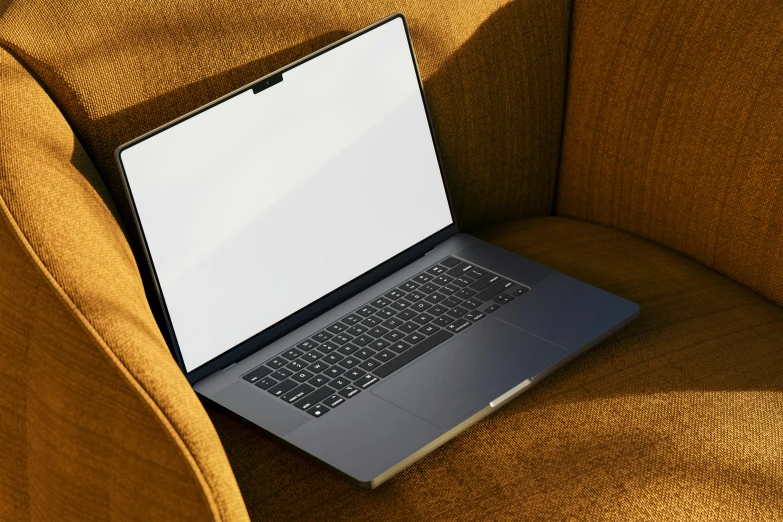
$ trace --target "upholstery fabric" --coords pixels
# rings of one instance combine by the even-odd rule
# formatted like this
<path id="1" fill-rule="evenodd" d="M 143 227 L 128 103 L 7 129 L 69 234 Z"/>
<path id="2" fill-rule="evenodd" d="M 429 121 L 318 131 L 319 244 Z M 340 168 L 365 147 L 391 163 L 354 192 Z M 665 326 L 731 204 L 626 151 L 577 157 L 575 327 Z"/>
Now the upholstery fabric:
<path id="1" fill-rule="evenodd" d="M 170 355 L 150 312 L 131 251 L 107 203 L 108 193 L 89 158 L 54 104 L 26 70 L 4 50 L 0 54 L 0 297 L 0 520 L 247 520 L 247 515 L 235 479 L 214 429 L 194 393 Z"/>
<path id="2" fill-rule="evenodd" d="M 783 306 L 783 83 L 783 1 L 759 0 L 746 2 L 676 1 L 578 0 L 574 6 L 565 131 L 557 195 L 557 214 L 609 225 L 656 241 L 716 269 Z"/>
<path id="3" fill-rule="evenodd" d="M 113 157 L 116 146 L 398 10 L 407 15 L 454 200 L 462 225 L 469 228 L 517 217 L 550 214 L 561 133 L 570 1 L 562 0 L 401 1 L 325 0 L 314 2 L 259 2 L 255 0 L 112 2 L 51 2 L 44 0 L 6 0 L 5 11 L 0 7 L 0 42 L 28 66 L 48 89 L 99 170 L 127 223 L 129 216 Z"/>
<path id="4" fill-rule="evenodd" d="M 757 294 L 701 265 L 646 240 L 594 224 L 562 218 L 546 217 L 507 223 L 481 232 L 480 237 L 641 304 L 641 315 L 633 324 L 372 492 L 361 490 L 267 437 L 262 431 L 213 406 L 207 407 L 225 447 L 252 518 L 276 520 L 618 520 L 663 520 L 758 521 L 783 519 L 783 424 L 783 311 Z"/>

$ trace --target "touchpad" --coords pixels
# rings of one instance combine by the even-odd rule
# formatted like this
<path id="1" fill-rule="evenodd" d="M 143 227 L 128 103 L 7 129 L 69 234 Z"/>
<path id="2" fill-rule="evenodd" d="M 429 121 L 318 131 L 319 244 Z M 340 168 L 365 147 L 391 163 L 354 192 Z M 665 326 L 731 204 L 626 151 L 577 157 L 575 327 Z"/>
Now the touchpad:
<path id="1" fill-rule="evenodd" d="M 497 319 L 489 318 L 472 327 L 443 346 L 372 390 L 376 395 L 442 428 L 449 428 L 487 406 L 490 402 L 526 379 L 536 375 L 568 354 L 564 349 Z"/>

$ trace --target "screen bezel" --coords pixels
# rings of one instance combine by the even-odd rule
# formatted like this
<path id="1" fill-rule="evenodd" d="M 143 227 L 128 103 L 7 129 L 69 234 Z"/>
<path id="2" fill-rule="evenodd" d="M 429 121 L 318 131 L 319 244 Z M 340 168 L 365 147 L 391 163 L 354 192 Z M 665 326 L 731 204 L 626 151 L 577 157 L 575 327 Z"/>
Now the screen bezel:
<path id="1" fill-rule="evenodd" d="M 412 44 L 408 25 L 403 13 L 396 13 L 374 23 L 290 64 L 221 97 L 174 120 L 118 147 L 115 152 L 115 160 L 121 175 L 123 185 L 142 244 L 146 267 L 152 275 L 156 295 L 160 303 L 171 348 L 175 359 L 188 380 L 192 384 L 214 372 L 232 365 L 303 325 L 337 305 L 404 267 L 431 250 L 440 243 L 459 232 L 450 195 L 418 66 Z M 183 121 L 199 114 L 235 96 L 253 88 L 333 49 L 398 18 L 402 20 L 438 164 L 444 189 L 452 218 L 452 223 L 416 244 L 265 329 L 198 367 L 188 371 L 185 366 L 162 291 L 121 157 L 123 151 Z"/>

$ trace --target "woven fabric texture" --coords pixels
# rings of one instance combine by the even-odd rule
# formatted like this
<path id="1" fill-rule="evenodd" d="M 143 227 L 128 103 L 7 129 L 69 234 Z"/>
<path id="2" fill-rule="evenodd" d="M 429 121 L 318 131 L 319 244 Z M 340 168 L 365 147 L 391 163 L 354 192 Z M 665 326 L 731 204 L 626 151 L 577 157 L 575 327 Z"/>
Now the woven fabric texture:
<path id="1" fill-rule="evenodd" d="M 557 197 L 557 214 L 609 225 L 659 242 L 725 274 L 783 306 L 783 72 L 783 1 L 716 2 L 705 0 L 675 1 L 579 0 L 574 6 L 566 124 Z"/>
<path id="2" fill-rule="evenodd" d="M 483 238 L 640 304 L 642 312 L 636 322 L 372 492 L 359 489 L 221 410 L 207 408 L 231 461 L 252 519 L 278 520 L 554 520 L 649 520 L 770 521 L 783 519 L 783 431 L 783 310 L 746 288 L 682 256 L 646 240 L 594 224 L 562 218 L 545 217 L 508 223 L 479 233 Z"/>
<path id="3" fill-rule="evenodd" d="M 22 66 L 0 49 L 0 286 L 0 514 L 1 520 L 244 520 L 247 516 L 235 479 L 214 429 L 194 393 L 170 355 L 150 312 L 131 251 L 106 201 L 107 192 L 97 172 L 57 108 Z"/>

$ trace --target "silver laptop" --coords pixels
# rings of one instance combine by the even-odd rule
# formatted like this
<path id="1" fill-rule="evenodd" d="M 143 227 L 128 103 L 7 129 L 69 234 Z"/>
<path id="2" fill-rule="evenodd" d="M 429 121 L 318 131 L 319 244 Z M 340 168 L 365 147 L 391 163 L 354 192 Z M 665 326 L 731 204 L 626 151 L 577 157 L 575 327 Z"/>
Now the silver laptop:
<path id="1" fill-rule="evenodd" d="M 139 263 L 153 274 L 173 355 L 198 394 L 239 415 L 365 487 L 374 488 L 636 318 L 638 305 L 458 231 L 405 19 L 397 13 L 118 148 L 116 155 L 144 242 L 145 258 Z"/>

